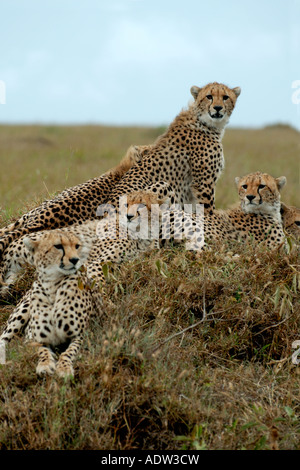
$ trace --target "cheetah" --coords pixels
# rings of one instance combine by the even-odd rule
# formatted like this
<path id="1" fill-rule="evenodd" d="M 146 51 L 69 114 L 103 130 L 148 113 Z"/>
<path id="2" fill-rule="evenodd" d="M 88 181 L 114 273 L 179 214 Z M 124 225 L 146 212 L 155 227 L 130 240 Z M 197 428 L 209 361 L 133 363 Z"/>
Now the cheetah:
<path id="1" fill-rule="evenodd" d="M 142 189 L 158 181 L 163 181 L 172 186 L 176 196 L 176 203 L 184 206 L 184 203 L 203 204 L 207 212 L 215 208 L 215 189 L 216 183 L 224 168 L 224 159 L 222 145 L 222 139 L 225 127 L 234 109 L 237 99 L 241 92 L 240 87 L 230 88 L 226 85 L 215 82 L 206 85 L 201 88 L 194 86 L 190 89 L 194 100 L 186 109 L 181 111 L 167 129 L 152 145 L 142 150 L 142 158 L 126 173 L 118 184 L 112 190 L 108 202 L 118 207 L 118 198 L 131 191 Z"/>
<path id="2" fill-rule="evenodd" d="M 21 218 L 6 227 L 0 229 L 0 258 L 5 250 L 12 241 L 24 235 L 46 229 L 54 229 L 85 221 L 96 217 L 96 212 L 99 205 L 106 202 L 112 189 L 121 179 L 126 173 L 141 157 L 141 151 L 137 151 L 132 145 L 118 165 L 100 176 L 78 185 L 64 190 L 53 199 L 44 201 L 41 205 L 24 214 Z"/>
<path id="3" fill-rule="evenodd" d="M 283 224 L 285 231 L 287 235 L 293 237 L 297 240 L 300 240 L 300 208 L 299 208 L 292 206 L 288 206 L 283 203 L 281 203 L 281 208 L 280 210 L 283 222 Z"/>
<path id="4" fill-rule="evenodd" d="M 78 236 L 82 236 L 92 244 L 86 266 L 88 277 L 96 281 L 101 276 L 103 263 L 121 263 L 166 244 L 170 240 L 181 243 L 184 239 L 188 240 L 186 247 L 191 250 L 202 250 L 204 246 L 204 240 L 209 243 L 215 240 L 246 240 L 252 239 L 257 243 L 265 242 L 270 249 L 276 248 L 285 242 L 286 238 L 283 231 L 280 210 L 280 191 L 287 181 L 285 177 L 274 178 L 270 175 L 257 172 L 235 180 L 238 187 L 241 206 L 235 209 L 216 210 L 212 213 L 202 213 L 194 214 L 180 210 L 180 205 L 176 204 L 176 198 L 172 187 L 167 182 L 157 182 L 142 190 L 132 192 L 127 194 L 124 200 L 126 211 L 122 226 L 116 225 L 117 218 L 103 219 L 102 226 L 98 219 L 60 229 L 67 232 L 71 231 Z M 24 263 L 33 264 L 30 255 L 25 248 L 22 239 L 14 242 L 7 251 L 5 255 L 5 267 L 2 272 L 3 285 L 0 291 L 3 296 L 16 281 Z M 151 219 L 145 225 L 145 219 L 151 215 Z M 31 237 L 37 237 L 41 234 L 32 234 Z M 248 208 L 247 200 L 251 204 Z M 143 208 L 148 209 L 144 213 Z M 125 211 L 124 206 L 120 208 Z"/>
<path id="5" fill-rule="evenodd" d="M 67 234 L 71 232 L 76 236 L 82 239 L 84 243 L 90 246 L 90 251 L 86 266 L 87 273 L 88 277 L 98 284 L 99 272 L 101 277 L 101 265 L 111 263 L 115 263 L 119 264 L 126 260 L 132 259 L 140 254 L 153 248 L 156 243 L 151 240 L 143 239 L 132 236 L 126 225 L 126 217 L 121 220 L 122 214 L 126 212 L 126 204 L 121 202 L 119 210 L 112 213 L 110 205 L 104 204 L 101 207 L 106 217 L 100 218 L 99 207 L 97 212 L 99 218 L 85 221 L 61 228 L 61 232 Z M 34 260 L 32 251 L 28 250 L 24 242 L 29 235 L 33 242 L 36 242 L 52 231 L 45 230 L 25 235 L 13 241 L 4 252 L 0 270 L 0 294 L 3 296 L 7 294 L 10 288 L 17 280 L 24 266 L 28 265 L 30 266 L 34 265 Z M 170 186 L 166 184 L 157 183 L 152 186 L 152 189 L 158 197 L 166 194 L 170 194 L 170 201 L 173 202 L 175 197 Z"/>
<path id="6" fill-rule="evenodd" d="M 281 216 L 280 211 L 281 207 L 280 192 L 283 187 L 286 183 L 286 178 L 283 176 L 278 178 L 274 178 L 266 173 L 256 172 L 243 177 L 236 177 L 235 182 L 237 186 L 240 200 L 241 208 L 243 212 L 248 213 L 268 215 L 269 214 L 281 222 Z"/>
<path id="7" fill-rule="evenodd" d="M 36 371 L 38 375 L 51 374 L 55 373 L 61 377 L 74 376 L 73 363 L 83 340 L 83 335 L 92 312 L 101 307 L 101 294 L 91 288 L 81 276 L 80 269 L 87 259 L 90 247 L 82 243 L 80 239 L 70 232 L 64 232 L 57 229 L 45 233 L 36 240 L 32 240 L 29 236 L 25 237 L 24 244 L 32 255 L 37 274 L 37 278 L 30 289 L 19 303 L 9 318 L 0 338 L 0 348 L 2 352 L 2 363 L 6 345 L 11 339 L 24 330 L 26 339 L 38 347 L 38 360 Z M 60 349 L 60 353 L 56 361 L 55 351 Z"/>
<path id="8" fill-rule="evenodd" d="M 204 246 L 204 241 L 243 240 L 251 239 L 256 243 L 265 243 L 268 248 L 274 249 L 286 244 L 286 239 L 283 229 L 281 215 L 280 191 L 286 182 L 286 177 L 275 178 L 265 173 L 257 172 L 235 179 L 240 201 L 240 207 L 234 209 L 216 210 L 212 213 L 201 212 L 197 214 L 170 207 L 160 211 L 160 225 L 159 238 L 162 243 L 166 240 L 172 239 L 178 241 L 185 239 L 190 240 L 189 249 L 195 249 L 202 250 Z M 139 220 L 139 225 L 143 225 L 143 220 L 148 218 L 146 227 L 150 227 L 149 216 L 152 220 L 152 207 L 161 206 L 161 202 L 154 192 L 151 197 L 148 191 L 142 190 L 130 194 L 127 201 L 129 226 L 134 220 Z M 143 217 L 143 205 L 146 210 Z"/>
<path id="9" fill-rule="evenodd" d="M 221 142 L 225 126 L 228 122 L 241 91 L 239 87 L 231 89 L 225 85 L 214 82 L 201 88 L 193 86 L 191 92 L 194 98 L 194 102 L 177 116 L 166 132 L 152 145 L 142 147 L 138 152 L 136 147 L 131 147 L 125 159 L 126 172 L 121 175 L 118 170 L 99 178 L 114 182 L 108 185 L 110 193 L 99 197 L 99 179 L 93 180 L 97 189 L 93 193 L 92 185 L 88 182 L 70 189 L 70 197 L 68 190 L 53 200 L 24 215 L 21 219 L 0 232 L 0 258 L 13 240 L 25 234 L 45 229 L 67 226 L 90 217 L 95 208 L 94 203 L 88 210 L 84 207 L 95 202 L 97 206 L 107 202 L 117 208 L 120 197 L 135 189 L 140 189 L 157 182 L 161 179 L 173 188 L 177 201 L 181 204 L 188 202 L 199 202 L 204 203 L 206 209 L 212 209 L 214 205 L 215 184 L 224 167 L 224 160 Z M 64 204 L 69 201 L 68 207 Z M 117 174 L 116 178 L 111 176 Z"/>
<path id="10" fill-rule="evenodd" d="M 69 225 L 76 222 L 94 217 L 97 206 L 106 202 L 111 202 L 116 205 L 120 196 L 132 189 L 140 189 L 159 180 L 164 180 L 173 185 L 179 203 L 194 201 L 205 204 L 206 210 L 214 207 L 215 184 L 223 169 L 224 163 L 223 151 L 221 143 L 225 127 L 229 120 L 241 91 L 240 87 L 230 88 L 225 85 L 214 82 L 200 88 L 194 85 L 190 90 L 195 101 L 178 115 L 163 135 L 159 137 L 155 143 L 149 147 L 145 146 L 140 153 L 133 151 L 135 147 L 130 148 L 120 165 L 103 175 L 64 191 L 52 200 L 46 201 L 40 206 L 25 214 L 18 220 L 0 231 L 0 257 L 7 246 L 14 240 L 25 234 L 45 229 L 51 229 Z"/>

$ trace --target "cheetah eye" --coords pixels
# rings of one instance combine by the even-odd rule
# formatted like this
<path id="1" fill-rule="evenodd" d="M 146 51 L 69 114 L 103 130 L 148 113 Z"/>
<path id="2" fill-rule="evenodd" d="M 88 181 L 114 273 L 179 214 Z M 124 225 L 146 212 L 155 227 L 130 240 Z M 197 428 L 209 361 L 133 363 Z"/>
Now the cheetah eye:
<path id="1" fill-rule="evenodd" d="M 247 189 L 247 184 L 243 185 L 242 186 L 243 189 Z"/>
<path id="2" fill-rule="evenodd" d="M 214 99 L 213 98 L 212 95 L 207 95 L 206 98 L 210 100 Z"/>
<path id="3" fill-rule="evenodd" d="M 75 249 L 79 249 L 81 245 L 80 244 L 76 244 L 75 247 Z"/>
<path id="4" fill-rule="evenodd" d="M 57 249 L 63 249 L 63 245 L 61 244 L 57 244 L 53 246 Z"/>
<path id="5" fill-rule="evenodd" d="M 300 221 L 295 221 L 295 224 L 298 226 L 300 226 Z"/>
<path id="6" fill-rule="evenodd" d="M 224 94 L 223 99 L 224 101 L 228 100 L 229 96 L 225 95 Z"/>
<path id="7" fill-rule="evenodd" d="M 262 184 L 261 183 L 258 187 L 258 189 L 262 189 L 266 187 L 266 185 Z"/>

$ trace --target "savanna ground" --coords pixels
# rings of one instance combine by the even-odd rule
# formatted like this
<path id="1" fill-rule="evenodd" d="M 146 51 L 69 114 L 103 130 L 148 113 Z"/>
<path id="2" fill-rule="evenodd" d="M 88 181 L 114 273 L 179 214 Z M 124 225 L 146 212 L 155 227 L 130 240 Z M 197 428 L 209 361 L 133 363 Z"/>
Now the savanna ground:
<path id="1" fill-rule="evenodd" d="M 0 449 L 134 450 L 213 450 L 300 449 L 300 367 L 292 363 L 292 343 L 300 338 L 300 274 L 299 251 L 291 240 L 289 254 L 270 253 L 250 245 L 219 245 L 198 257 L 178 245 L 154 252 L 114 270 L 110 267 L 107 277 L 107 289 L 114 305 L 108 306 L 102 317 L 91 324 L 77 361 L 74 379 L 69 384 L 54 377 L 38 378 L 35 372 L 35 351 L 20 340 L 13 340 L 8 348 L 6 365 L 0 367 Z M 164 130 L 149 128 L 115 128 L 96 126 L 65 127 L 47 126 L 0 126 L 0 141 L 1 182 L 0 189 L 1 226 L 61 190 L 101 174 L 120 160 L 130 144 L 149 144 Z M 282 192 L 282 201 L 300 207 L 300 135 L 285 125 L 256 130 L 227 129 L 223 142 L 227 167 L 217 186 L 217 207 L 227 207 L 237 202 L 233 178 L 258 170 L 277 176 L 286 175 L 288 183 Z M 33 273 L 29 272 L 18 283 L 10 297 L 0 300 L 0 325 L 1 329 L 15 304 L 32 281 Z"/>

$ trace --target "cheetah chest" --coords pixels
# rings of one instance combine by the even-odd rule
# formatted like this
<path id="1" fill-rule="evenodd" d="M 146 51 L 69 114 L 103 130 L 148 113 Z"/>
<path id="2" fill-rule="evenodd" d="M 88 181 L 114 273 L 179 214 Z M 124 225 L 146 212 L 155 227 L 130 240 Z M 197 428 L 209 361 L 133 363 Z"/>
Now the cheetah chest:
<path id="1" fill-rule="evenodd" d="M 77 284 L 71 285 L 67 283 L 61 286 L 53 293 L 45 291 L 38 285 L 34 287 L 31 299 L 31 307 L 30 318 L 27 335 L 31 340 L 54 346 L 67 342 L 81 333 L 86 323 L 88 311 L 88 306 L 82 299 L 81 291 Z"/>

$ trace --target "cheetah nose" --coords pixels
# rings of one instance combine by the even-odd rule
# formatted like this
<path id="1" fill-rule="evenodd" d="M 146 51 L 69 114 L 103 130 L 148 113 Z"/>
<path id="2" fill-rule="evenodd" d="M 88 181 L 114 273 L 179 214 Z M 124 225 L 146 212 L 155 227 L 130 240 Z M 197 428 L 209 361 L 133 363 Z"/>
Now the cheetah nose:
<path id="1" fill-rule="evenodd" d="M 217 112 L 221 111 L 223 107 L 221 106 L 214 106 L 214 108 Z"/>
<path id="2" fill-rule="evenodd" d="M 127 218 L 130 222 L 134 217 L 135 216 L 131 214 L 127 214 Z"/>
<path id="3" fill-rule="evenodd" d="M 248 195 L 246 196 L 247 198 L 250 202 L 254 199 L 255 199 L 255 196 L 253 195 Z"/>
<path id="4" fill-rule="evenodd" d="M 69 261 L 75 266 L 79 260 L 79 258 L 73 257 L 74 258 L 70 258 Z"/>

